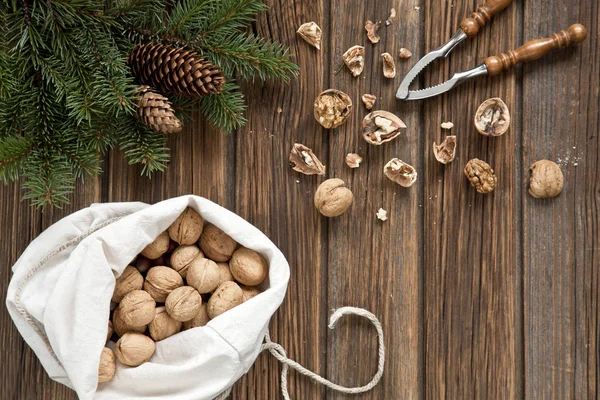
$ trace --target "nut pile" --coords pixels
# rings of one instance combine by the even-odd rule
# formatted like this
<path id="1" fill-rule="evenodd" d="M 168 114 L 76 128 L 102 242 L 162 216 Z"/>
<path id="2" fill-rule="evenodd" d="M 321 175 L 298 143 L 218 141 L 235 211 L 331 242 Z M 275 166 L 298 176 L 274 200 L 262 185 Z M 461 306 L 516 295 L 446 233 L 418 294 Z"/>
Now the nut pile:
<path id="1" fill-rule="evenodd" d="M 215 225 L 205 223 L 202 217 L 193 209 L 187 208 L 167 230 L 161 234 L 136 257 L 117 279 L 111 302 L 112 315 L 107 326 L 107 341 L 114 339 L 116 343 L 114 351 L 107 347 L 103 349 L 100 359 L 98 378 L 99 382 L 109 381 L 114 375 L 117 367 L 115 359 L 125 366 L 136 367 L 148 361 L 156 351 L 156 343 L 185 330 L 203 326 L 213 319 L 261 293 L 258 287 L 267 277 L 269 268 L 266 259 L 255 251 L 241 246 Z"/>

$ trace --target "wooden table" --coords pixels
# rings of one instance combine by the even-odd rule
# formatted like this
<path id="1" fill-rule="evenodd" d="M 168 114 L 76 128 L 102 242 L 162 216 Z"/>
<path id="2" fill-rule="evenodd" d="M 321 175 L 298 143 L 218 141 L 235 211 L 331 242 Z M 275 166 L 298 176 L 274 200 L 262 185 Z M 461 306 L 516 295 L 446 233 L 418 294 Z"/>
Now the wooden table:
<path id="1" fill-rule="evenodd" d="M 170 137 L 172 161 L 168 171 L 149 180 L 140 177 L 140 167 L 129 167 L 118 151 L 107 155 L 102 176 L 78 185 L 71 206 L 41 213 L 29 207 L 16 184 L 0 188 L 1 254 L 0 291 L 4 297 L 11 274 L 10 268 L 31 240 L 59 218 L 96 202 L 140 200 L 151 203 L 187 193 L 202 195 L 238 213 L 266 233 L 287 256 L 292 270 L 287 298 L 270 323 L 272 338 L 283 345 L 293 359 L 338 383 L 351 386 L 367 383 L 376 369 L 376 336 L 369 324 L 357 318 L 344 319 L 333 332 L 326 327 L 331 310 L 346 305 L 368 308 L 379 317 L 385 328 L 386 370 L 380 385 L 363 399 L 471 398 L 588 399 L 600 397 L 600 146 L 599 142 L 600 8 L 596 0 L 515 1 L 473 40 L 456 49 L 448 59 L 427 69 L 419 83 L 428 86 L 479 63 L 484 57 L 512 49 L 533 38 L 543 37 L 581 21 L 590 33 L 585 43 L 492 79 L 480 78 L 436 99 L 412 103 L 395 101 L 394 93 L 402 77 L 424 53 L 449 39 L 461 19 L 475 9 L 475 0 L 396 0 L 392 1 L 326 0 L 273 0 L 271 10 L 260 17 L 255 30 L 290 46 L 301 69 L 300 77 L 289 85 L 247 85 L 248 125 L 229 136 L 199 123 L 189 123 L 184 133 Z M 0 396 L 1 400 L 76 399 L 73 392 L 49 379 L 2 307 L 0 311 Z M 343 178 L 356 195 L 351 211 L 336 219 L 322 218 L 313 206 L 313 194 L 323 178 L 300 175 L 288 167 L 288 154 L 295 141 L 310 146 L 327 166 L 327 177 Z M 409 125 L 405 135 L 381 147 L 367 145 L 360 136 L 361 121 L 366 112 L 359 98 L 366 92 L 378 96 L 376 108 L 393 111 Z M 235 386 L 235 399 L 279 399 L 279 363 L 265 353 Z M 333 87 L 349 93 L 355 105 L 350 122 L 331 132 L 319 127 L 312 115 L 312 102 L 321 91 Z M 556 200 L 536 200 L 527 194 L 528 166 L 544 157 L 558 162 L 565 176 L 565 190 Z M 499 139 L 479 136 L 471 122 L 479 103 L 495 95 L 505 99 L 512 113 L 511 130 Z M 467 160 L 476 157 L 488 161 L 498 173 L 499 186 L 491 196 L 476 194 L 461 173 Z M 431 145 L 444 137 L 439 123 L 452 120 L 458 140 L 458 160 L 445 167 L 435 161 Z M 420 178 L 410 190 L 397 186 L 382 175 L 383 164 L 395 156 L 416 166 Z M 344 398 L 293 372 L 288 383 L 293 399 Z M 335 75 L 342 53 L 355 43 L 366 45 L 366 71 L 356 79 L 345 69 Z M 387 50 L 395 56 L 402 46 L 413 50 L 413 59 L 397 61 L 398 77 L 393 81 L 382 78 L 380 54 Z M 324 40 L 320 53 L 295 36 L 295 31 L 301 23 L 314 20 L 323 28 Z M 368 44 L 363 26 L 367 19 L 386 20 L 391 6 L 398 10 L 398 22 L 380 29 L 381 43 Z M 343 161 L 347 152 L 358 152 L 366 159 L 358 170 L 350 170 Z M 381 206 L 389 212 L 389 220 L 381 223 L 374 215 Z"/>

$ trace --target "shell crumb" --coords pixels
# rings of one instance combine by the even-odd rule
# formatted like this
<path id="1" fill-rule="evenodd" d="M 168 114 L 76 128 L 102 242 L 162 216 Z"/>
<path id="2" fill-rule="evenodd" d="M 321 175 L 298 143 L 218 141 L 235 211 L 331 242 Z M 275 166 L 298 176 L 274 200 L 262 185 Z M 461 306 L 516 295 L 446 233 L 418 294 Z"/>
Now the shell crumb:
<path id="1" fill-rule="evenodd" d="M 388 219 L 387 215 L 387 211 L 382 208 L 381 208 L 377 211 L 376 215 L 378 219 L 382 221 L 386 221 Z"/>

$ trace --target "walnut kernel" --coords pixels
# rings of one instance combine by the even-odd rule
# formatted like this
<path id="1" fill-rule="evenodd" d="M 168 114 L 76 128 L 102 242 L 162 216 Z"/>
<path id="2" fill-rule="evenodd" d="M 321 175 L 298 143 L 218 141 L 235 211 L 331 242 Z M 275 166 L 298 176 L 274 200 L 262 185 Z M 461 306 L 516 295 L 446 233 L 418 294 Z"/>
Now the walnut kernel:
<path id="1" fill-rule="evenodd" d="M 370 113 L 363 119 L 362 128 L 363 126 L 362 133 L 364 140 L 373 145 L 380 145 L 396 138 L 401 134 L 401 129 L 405 129 L 406 127 L 405 123 L 395 115 L 386 111 L 378 110 Z"/>
<path id="2" fill-rule="evenodd" d="M 101 354 L 99 366 L 98 371 L 98 382 L 101 383 L 106 382 L 112 379 L 116 371 L 115 356 L 113 352 L 110 348 L 104 347 Z"/>
<path id="3" fill-rule="evenodd" d="M 384 175 L 394 182 L 402 186 L 407 188 L 411 186 L 416 182 L 417 178 L 417 172 L 415 168 L 408 164 L 402 161 L 397 158 L 394 158 L 386 164 L 384 168 Z"/>
<path id="4" fill-rule="evenodd" d="M 204 222 L 202 217 L 192 208 L 188 207 L 183 212 L 168 229 L 168 232 L 171 239 L 181 245 L 187 245 L 194 244 L 200 236 L 203 230 Z"/>
<path id="5" fill-rule="evenodd" d="M 352 110 L 352 102 L 349 96 L 344 92 L 334 89 L 328 89 L 320 94 L 315 100 L 314 105 L 314 117 L 322 126 L 328 129 L 335 128 L 346 122 L 350 115 Z"/>
<path id="6" fill-rule="evenodd" d="M 497 182 L 497 178 L 493 170 L 489 164 L 476 158 L 469 161 L 464 168 L 464 174 L 469 180 L 472 186 L 480 193 L 486 194 L 491 192 L 495 189 Z"/>
<path id="7" fill-rule="evenodd" d="M 354 77 L 359 76 L 363 71 L 364 67 L 364 63 L 365 51 L 364 46 L 356 45 L 351 47 L 343 54 L 343 58 L 344 62 L 351 72 Z"/>
<path id="8" fill-rule="evenodd" d="M 189 286 L 183 286 L 172 291 L 166 299 L 165 306 L 168 314 L 176 321 L 184 322 L 189 320 L 196 316 L 202 304 L 202 299 L 197 290 Z"/>
<path id="9" fill-rule="evenodd" d="M 482 103 L 475 114 L 474 121 L 475 126 L 478 132 L 486 136 L 501 136 L 507 131 L 510 125 L 510 114 L 507 105 L 499 98 L 491 98 Z"/>
<path id="10" fill-rule="evenodd" d="M 237 306 L 243 303 L 243 293 L 241 288 L 234 282 L 225 282 L 224 284 L 218 287 L 208 301 L 208 309 L 207 307 L 208 316 L 212 319 Z"/>
<path id="11" fill-rule="evenodd" d="M 132 367 L 136 367 L 144 363 L 150 359 L 156 350 L 155 342 L 151 338 L 140 333 L 132 332 L 127 332 L 119 339 L 115 346 L 115 356 L 124 365 Z"/>
<path id="12" fill-rule="evenodd" d="M 381 24 L 381 22 L 375 23 L 371 20 L 367 20 L 365 25 L 365 29 L 367 32 L 368 39 L 374 44 L 378 43 L 380 41 L 380 37 L 376 33 L 379 28 Z"/>
<path id="13" fill-rule="evenodd" d="M 289 158 L 290 163 L 295 171 L 308 175 L 325 175 L 326 168 L 325 167 L 316 156 L 311 149 L 303 145 L 304 144 L 295 143 L 290 153 Z"/>
<path id="14" fill-rule="evenodd" d="M 363 160 L 363 158 L 357 154 L 355 153 L 348 153 L 346 156 L 345 160 L 347 165 L 351 168 L 358 168 Z"/>
<path id="15" fill-rule="evenodd" d="M 141 254 L 145 257 L 152 260 L 156 260 L 165 253 L 166 253 L 169 247 L 170 241 L 169 236 L 167 232 L 162 232 L 156 239 L 142 250 Z"/>
<path id="16" fill-rule="evenodd" d="M 139 327 L 148 324 L 154 318 L 154 308 L 156 307 L 156 303 L 152 297 L 146 292 L 142 290 L 134 290 L 123 297 L 123 298 L 118 307 L 120 317 L 126 325 Z"/>
<path id="17" fill-rule="evenodd" d="M 333 178 L 325 181 L 320 185 L 315 193 L 314 200 L 314 204 L 321 214 L 328 217 L 335 217 L 344 213 L 353 203 L 354 197 L 351 191 L 345 186 L 345 182 L 341 179 Z"/>
<path id="18" fill-rule="evenodd" d="M 530 195 L 536 198 L 550 198 L 558 196 L 562 191 L 564 183 L 564 176 L 559 166 L 551 160 L 541 160 L 534 163 L 530 168 L 530 178 L 529 191 Z"/>
<path id="19" fill-rule="evenodd" d="M 407 59 L 411 57 L 412 57 L 412 53 L 409 49 L 405 48 L 401 48 L 399 52 L 399 58 L 402 59 Z"/>
<path id="20" fill-rule="evenodd" d="M 171 316 L 166 310 L 166 306 L 156 307 L 154 319 L 149 323 L 148 328 L 150 335 L 154 341 L 158 342 L 176 334 L 181 331 L 182 323 Z"/>
<path id="21" fill-rule="evenodd" d="M 156 266 L 149 270 L 143 287 L 156 302 L 164 302 L 171 291 L 183 285 L 183 280 L 181 276 L 178 272 L 171 268 L 163 266 Z"/>
<path id="22" fill-rule="evenodd" d="M 376 96 L 375 96 L 371 94 L 363 94 L 361 98 L 363 103 L 364 103 L 365 107 L 367 110 L 371 110 L 373 108 L 376 101 Z"/>
<path id="23" fill-rule="evenodd" d="M 297 31 L 298 35 L 308 43 L 314 47 L 319 50 L 320 48 L 322 37 L 322 32 L 320 27 L 314 22 L 308 22 L 301 25 Z"/>
<path id="24" fill-rule="evenodd" d="M 395 78 L 396 74 L 395 62 L 391 54 L 386 52 L 386 53 L 381 54 L 381 56 L 383 60 L 383 71 L 384 77 L 388 78 L 390 79 Z"/>
<path id="25" fill-rule="evenodd" d="M 456 151 L 456 136 L 447 136 L 443 142 L 438 146 L 434 141 L 433 146 L 433 152 L 435 157 L 440 163 L 444 164 L 448 164 L 455 159 Z"/>

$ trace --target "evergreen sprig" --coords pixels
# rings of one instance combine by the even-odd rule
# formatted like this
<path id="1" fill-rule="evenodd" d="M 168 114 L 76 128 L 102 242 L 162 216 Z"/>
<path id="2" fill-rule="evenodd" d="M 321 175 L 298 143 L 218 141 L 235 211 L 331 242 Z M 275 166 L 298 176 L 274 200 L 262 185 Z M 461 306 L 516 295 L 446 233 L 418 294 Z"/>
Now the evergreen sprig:
<path id="1" fill-rule="evenodd" d="M 165 135 L 151 130 L 135 119 L 137 86 L 126 61 L 135 44 L 151 41 L 184 48 L 198 53 L 220 68 L 226 76 L 227 82 L 220 93 L 195 100 L 172 98 L 176 110 L 183 111 L 198 108 L 206 120 L 228 132 L 246 123 L 244 96 L 235 80 L 281 80 L 286 82 L 298 72 L 287 48 L 280 44 L 248 33 L 249 25 L 268 7 L 263 0 L 49 0 L 42 2 L 34 0 L 0 0 L 0 179 L 5 183 L 22 178 L 26 198 L 38 207 L 57 206 L 67 203 L 77 180 L 100 173 L 102 156 L 110 149 L 119 148 L 131 164 L 142 164 L 142 174 L 148 175 L 166 169 L 170 156 Z"/>

